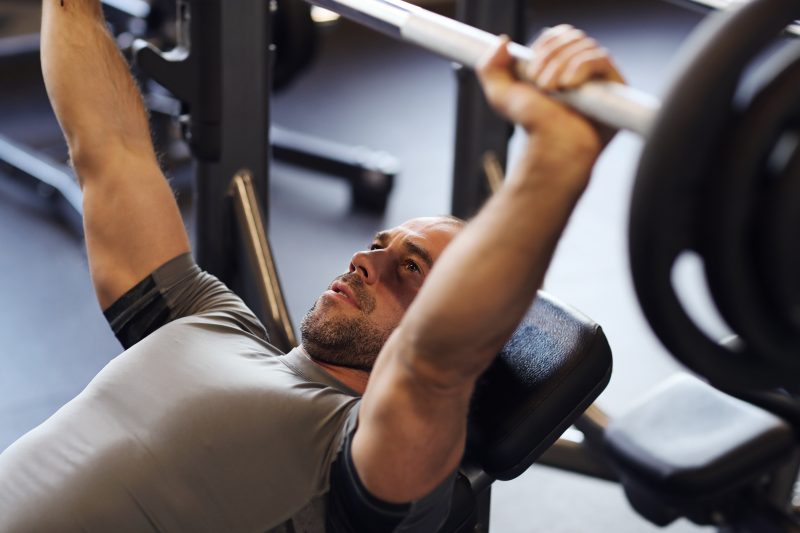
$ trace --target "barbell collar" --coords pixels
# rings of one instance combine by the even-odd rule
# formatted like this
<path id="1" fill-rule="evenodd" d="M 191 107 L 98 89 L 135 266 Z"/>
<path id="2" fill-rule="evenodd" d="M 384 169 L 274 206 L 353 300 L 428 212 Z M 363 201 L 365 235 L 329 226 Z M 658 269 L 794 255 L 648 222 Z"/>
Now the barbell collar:
<path id="1" fill-rule="evenodd" d="M 469 68 L 476 69 L 487 53 L 499 45 L 500 37 L 490 33 L 400 0 L 307 0 L 314 4 L 338 13 L 345 17 L 386 35 L 418 46 Z M 586 83 L 578 89 L 553 93 L 553 97 L 591 118 L 615 128 L 631 131 L 647 137 L 660 106 L 656 98 L 619 83 L 598 81 Z M 516 70 L 518 77 L 525 79 L 526 65 L 534 59 L 531 48 L 512 42 L 508 51 L 517 59 Z"/>

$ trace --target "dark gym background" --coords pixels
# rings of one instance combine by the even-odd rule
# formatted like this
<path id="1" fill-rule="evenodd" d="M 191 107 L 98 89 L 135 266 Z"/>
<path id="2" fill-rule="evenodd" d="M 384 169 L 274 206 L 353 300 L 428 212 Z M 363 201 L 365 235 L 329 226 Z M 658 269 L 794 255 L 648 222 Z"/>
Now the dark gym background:
<path id="1" fill-rule="evenodd" d="M 402 170 L 384 216 L 352 213 L 345 183 L 275 164 L 271 181 L 270 232 L 290 310 L 295 324 L 333 277 L 346 268 L 351 254 L 365 245 L 376 231 L 416 216 L 449 212 L 455 117 L 455 78 L 448 62 L 344 21 L 322 31 L 320 54 L 313 67 L 273 100 L 273 118 L 278 124 L 336 140 L 388 151 L 400 159 Z M 107 327 L 93 296 L 82 242 L 0 168 L 0 451 L 76 395 L 121 348 Z M 614 375 L 599 404 L 612 415 L 622 413 L 658 382 L 679 369 L 650 332 L 638 308 L 628 272 L 626 242 L 628 199 L 641 142 L 630 134 L 620 134 L 600 161 L 592 184 L 575 213 L 546 280 L 546 289 L 596 319 L 605 328 L 615 356 Z M 661 95 L 668 79 L 670 59 L 701 16 L 658 0 L 532 0 L 529 16 L 531 36 L 543 26 L 567 21 L 588 30 L 612 51 L 631 85 Z M 513 482 L 494 484 L 492 531 L 504 532 L 657 531 L 630 510 L 618 485 L 536 466 Z M 0 46 L 0 134 L 63 158 L 64 145 L 47 101 L 35 57 L 10 57 L 11 46 L 26 47 L 26 35 L 38 31 L 40 1 L 30 0 L 0 0 L 0 37 L 6 38 Z M 690 261 L 684 264 L 687 292 L 695 294 Z M 701 530 L 684 521 L 665 529 L 670 532 Z M 713 328 L 713 318 L 698 301 L 700 315 Z M 447 2 L 436 6 L 448 12 Z"/>

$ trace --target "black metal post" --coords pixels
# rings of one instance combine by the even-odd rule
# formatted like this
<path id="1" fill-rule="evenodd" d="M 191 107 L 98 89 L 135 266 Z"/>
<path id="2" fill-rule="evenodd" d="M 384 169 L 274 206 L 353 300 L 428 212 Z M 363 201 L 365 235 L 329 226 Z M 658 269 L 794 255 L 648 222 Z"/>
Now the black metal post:
<path id="1" fill-rule="evenodd" d="M 458 86 L 458 95 L 455 155 L 452 200 L 452 214 L 466 219 L 475 214 L 489 195 L 489 188 L 483 169 L 483 157 L 486 152 L 494 152 L 502 166 L 506 165 L 508 141 L 514 128 L 496 115 L 487 104 L 474 73 L 464 68 L 456 67 Z M 457 17 L 460 21 L 496 34 L 505 34 L 517 41 L 524 41 L 524 3 L 520 0 L 507 0 L 500 2 L 489 0 L 459 0 L 457 6 Z"/>
<path id="2" fill-rule="evenodd" d="M 236 228 L 227 192 L 233 176 L 243 169 L 249 169 L 257 195 L 265 214 L 264 222 L 268 225 L 268 155 L 270 118 L 269 107 L 271 58 L 270 54 L 271 34 L 269 2 L 248 0 L 224 0 L 221 5 L 220 72 L 209 74 L 208 83 L 221 82 L 220 117 L 219 135 L 220 143 L 219 157 L 197 157 L 196 177 L 197 221 L 196 248 L 197 260 L 203 268 L 219 277 L 236 291 L 254 308 L 260 308 L 258 292 L 246 268 L 247 262 L 242 247 L 235 243 Z"/>
<path id="3" fill-rule="evenodd" d="M 477 523 L 474 529 L 475 533 L 489 533 L 491 500 L 491 485 L 488 486 L 476 496 L 477 512 Z"/>
<path id="4" fill-rule="evenodd" d="M 137 65 L 148 75 L 171 91 L 182 103 L 184 132 L 196 162 L 196 217 L 195 256 L 201 267 L 218 277 L 240 295 L 254 309 L 262 309 L 254 273 L 249 270 L 245 249 L 238 237 L 228 190 L 232 178 L 243 169 L 249 172 L 262 210 L 268 206 L 269 102 L 271 83 L 271 15 L 269 2 L 248 0 L 177 0 L 178 46 L 172 52 L 164 53 L 144 43 L 137 43 L 135 53 Z"/>

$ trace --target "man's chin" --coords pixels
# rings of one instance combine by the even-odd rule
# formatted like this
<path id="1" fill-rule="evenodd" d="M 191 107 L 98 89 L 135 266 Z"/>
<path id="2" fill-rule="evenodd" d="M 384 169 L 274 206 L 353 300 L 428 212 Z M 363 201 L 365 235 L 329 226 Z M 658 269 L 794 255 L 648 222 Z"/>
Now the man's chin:
<path id="1" fill-rule="evenodd" d="M 315 361 L 319 363 L 368 372 L 372 371 L 376 357 L 360 355 L 353 356 L 351 355 L 343 357 L 341 353 L 337 352 L 330 352 L 324 349 L 321 349 L 312 343 L 308 344 L 303 341 L 303 347 L 308 355 Z"/>
<path id="2" fill-rule="evenodd" d="M 327 342 L 318 342 L 318 340 L 306 334 L 303 334 L 301 340 L 305 352 L 315 361 L 326 364 L 347 368 L 365 371 L 371 371 L 377 357 L 377 353 L 365 353 L 352 345 L 338 343 L 334 344 L 330 343 L 329 339 L 323 339 Z"/>
<path id="3" fill-rule="evenodd" d="M 328 364 L 367 371 L 371 369 L 388 335 L 374 326 L 362 315 L 354 316 L 339 309 L 340 306 L 327 305 L 322 298 L 301 321 L 301 340 L 306 351 L 313 359 Z"/>

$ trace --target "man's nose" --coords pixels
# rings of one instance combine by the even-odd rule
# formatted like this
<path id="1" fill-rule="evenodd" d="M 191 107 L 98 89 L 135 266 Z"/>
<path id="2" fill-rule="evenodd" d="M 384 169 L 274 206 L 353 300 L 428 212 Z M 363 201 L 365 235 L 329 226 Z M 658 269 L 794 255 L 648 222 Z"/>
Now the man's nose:
<path id="1" fill-rule="evenodd" d="M 386 252 L 382 250 L 372 250 L 370 251 L 361 251 L 354 254 L 351 260 L 349 271 L 360 274 L 364 282 L 371 285 L 377 283 L 380 278 L 381 265 L 385 262 L 382 257 Z"/>

